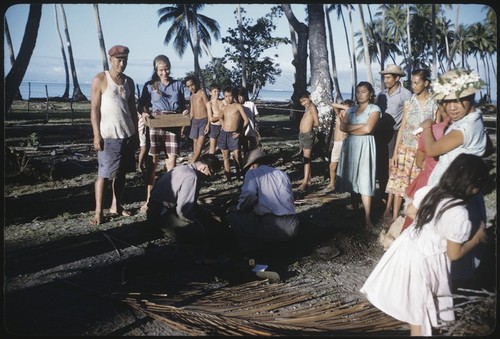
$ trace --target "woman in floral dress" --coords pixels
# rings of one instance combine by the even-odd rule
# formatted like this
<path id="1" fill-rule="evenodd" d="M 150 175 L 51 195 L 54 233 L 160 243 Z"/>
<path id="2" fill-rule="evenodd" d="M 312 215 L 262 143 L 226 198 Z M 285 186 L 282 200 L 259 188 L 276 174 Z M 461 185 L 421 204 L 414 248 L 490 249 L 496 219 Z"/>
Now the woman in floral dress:
<path id="1" fill-rule="evenodd" d="M 394 155 L 390 162 L 392 166 L 390 176 L 386 188 L 386 193 L 393 194 L 393 199 L 388 199 L 383 217 L 391 218 L 391 206 L 392 208 L 392 223 L 396 220 L 399 215 L 406 188 L 416 177 L 420 171 L 416 164 L 417 144 L 417 138 L 414 133 L 419 127 L 421 122 L 427 119 L 435 120 L 439 115 L 437 114 L 438 106 L 429 91 L 430 85 L 430 70 L 426 69 L 418 69 L 412 72 L 411 83 L 413 94 L 410 100 L 406 102 L 403 112 L 402 122 L 398 134 L 395 147 Z"/>

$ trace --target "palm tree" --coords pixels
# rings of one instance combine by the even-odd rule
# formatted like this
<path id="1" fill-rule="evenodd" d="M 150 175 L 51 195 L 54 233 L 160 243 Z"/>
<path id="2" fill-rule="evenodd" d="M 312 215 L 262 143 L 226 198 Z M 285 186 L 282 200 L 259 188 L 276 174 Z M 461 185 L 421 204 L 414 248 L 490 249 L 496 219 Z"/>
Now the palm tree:
<path id="1" fill-rule="evenodd" d="M 331 103 L 333 102 L 332 97 L 332 83 L 330 75 L 328 59 L 328 53 L 326 41 L 325 16 L 322 4 L 307 4 L 309 28 L 309 34 L 311 38 L 309 43 L 311 78 L 311 97 L 318 109 L 320 124 L 319 130 L 323 133 L 328 132 L 332 117 Z"/>
<path id="2" fill-rule="evenodd" d="M 8 44 L 10 63 L 11 61 L 11 66 L 14 64 L 15 60 L 15 56 L 12 41 L 8 24 L 6 17 L 4 17 L 4 29 L 6 38 L 7 46 Z M 15 100 L 22 100 L 22 96 L 18 87 L 17 93 L 15 97 Z"/>
<path id="3" fill-rule="evenodd" d="M 97 31 L 98 33 L 98 37 L 103 65 L 103 70 L 105 71 L 109 70 L 108 59 L 105 46 L 104 39 L 102 31 L 102 27 L 100 19 L 98 4 L 93 4 L 94 12 L 96 20 Z"/>
<path id="4" fill-rule="evenodd" d="M 336 89 L 335 101 L 337 102 L 341 102 L 343 100 L 338 80 L 338 77 L 336 65 L 335 50 L 333 40 L 333 31 L 331 26 L 331 22 L 329 14 L 328 5 L 324 5 L 325 9 L 327 26 L 328 26 L 329 36 L 329 42 L 331 57 L 332 72 L 332 76 L 334 84 L 334 89 Z"/>
<path id="5" fill-rule="evenodd" d="M 69 97 L 69 71 L 66 53 L 64 47 L 64 45 L 62 37 L 60 31 L 58 19 L 57 8 L 56 4 L 54 4 L 54 16 L 56 28 L 60 44 L 61 51 L 63 59 L 65 72 L 65 90 L 62 96 L 62 98 L 68 99 Z"/>
<path id="6" fill-rule="evenodd" d="M 241 12 L 241 7 L 239 3 L 237 6 L 237 17 L 238 23 L 239 39 L 239 43 L 241 56 L 242 78 L 242 84 L 241 82 L 242 87 L 246 88 L 247 87 L 247 83 L 246 72 L 247 74 L 246 66 L 245 53 L 243 39 L 243 24 Z"/>
<path id="7" fill-rule="evenodd" d="M 218 22 L 197 12 L 205 6 L 204 4 L 191 4 L 187 5 L 177 4 L 172 5 L 160 8 L 157 12 L 160 17 L 158 27 L 165 23 L 172 22 L 172 24 L 165 35 L 164 44 L 168 45 L 173 38 L 173 46 L 180 57 L 184 55 L 186 48 L 189 42 L 194 58 L 195 75 L 201 80 L 201 73 L 199 65 L 199 56 L 201 55 L 200 40 L 207 46 L 211 46 L 211 33 L 217 41 L 220 37 L 220 28 Z"/>
<path id="8" fill-rule="evenodd" d="M 299 96 L 307 90 L 307 67 L 308 53 L 307 49 L 308 45 L 308 35 L 309 30 L 307 25 L 298 21 L 291 8 L 291 4 L 282 4 L 281 7 L 289 23 L 291 31 L 293 58 L 292 64 L 295 68 L 295 81 L 293 85 L 294 90 L 291 98 L 296 108 L 300 108 Z M 296 34 L 297 39 L 294 38 Z"/>
<path id="9" fill-rule="evenodd" d="M 73 82 L 73 88 L 74 86 L 72 101 L 86 101 L 88 100 L 82 92 L 78 81 L 75 64 L 72 51 L 72 46 L 70 38 L 69 33 L 66 16 L 63 4 L 60 4 L 60 8 L 61 14 L 63 21 L 65 34 L 66 38 L 71 70 Z"/>
<path id="10" fill-rule="evenodd" d="M 6 112 L 11 106 L 19 90 L 19 88 L 29 64 L 36 42 L 42 11 L 42 6 L 41 2 L 36 4 L 31 4 L 23 38 L 18 55 L 11 69 L 5 79 L 5 107 L 4 112 Z"/>
<path id="11" fill-rule="evenodd" d="M 370 57 L 367 38 L 366 35 L 364 14 L 363 10 L 363 6 L 362 4 L 358 4 L 359 10 L 362 39 L 364 48 L 364 57 L 365 65 L 367 70 L 367 74 L 368 82 L 372 83 L 373 85 L 373 74 L 372 76 Z"/>

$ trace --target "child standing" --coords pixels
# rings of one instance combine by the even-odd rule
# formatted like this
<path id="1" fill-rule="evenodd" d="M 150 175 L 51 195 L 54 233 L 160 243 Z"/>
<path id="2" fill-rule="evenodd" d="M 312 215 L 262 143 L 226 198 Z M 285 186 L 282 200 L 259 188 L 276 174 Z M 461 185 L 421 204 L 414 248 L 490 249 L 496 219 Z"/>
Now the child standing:
<path id="1" fill-rule="evenodd" d="M 209 128 L 209 149 L 208 153 L 215 154 L 217 146 L 217 141 L 220 134 L 221 128 L 221 123 L 219 119 L 221 111 L 224 105 L 224 101 L 219 98 L 220 90 L 219 86 L 216 84 L 212 84 L 210 87 L 210 94 L 211 96 L 209 101 L 207 104 L 207 111 L 208 119 L 210 123 Z"/>
<path id="2" fill-rule="evenodd" d="M 346 112 L 350 107 L 354 105 L 354 101 L 350 100 L 345 100 L 341 103 L 333 103 L 332 106 L 335 112 L 334 127 L 334 142 L 330 158 L 329 170 L 329 174 L 330 180 L 329 185 L 325 187 L 322 191 L 322 193 L 330 193 L 334 192 L 337 167 L 341 152 L 343 143 L 347 135 L 348 134 L 340 130 L 340 122 L 345 116 Z"/>
<path id="3" fill-rule="evenodd" d="M 488 175 L 486 165 L 480 157 L 469 154 L 460 154 L 449 166 L 436 186 L 425 186 L 416 192 L 413 202 L 407 208 L 406 213 L 415 216 L 415 222 L 396 239 L 382 257 L 366 281 L 361 289 L 371 303 L 385 313 L 399 320 L 410 324 L 410 335 L 415 336 L 432 336 L 432 327 L 438 327 L 445 321 L 454 321 L 453 301 L 449 279 L 451 262 L 462 257 L 479 244 L 486 241 L 485 225 L 483 221 L 470 240 L 471 226 L 466 205 L 480 190 Z"/>
<path id="4" fill-rule="evenodd" d="M 306 109 L 301 119 L 299 127 L 299 146 L 302 150 L 303 154 L 304 170 L 304 178 L 298 189 L 300 191 L 304 191 L 309 186 L 311 178 L 311 158 L 312 150 L 316 137 L 316 133 L 315 128 L 319 127 L 319 120 L 317 108 L 310 98 L 310 93 L 306 91 L 299 99 L 301 105 Z"/>
<path id="5" fill-rule="evenodd" d="M 254 102 L 250 101 L 248 97 L 248 92 L 245 87 L 242 86 L 238 88 L 238 102 L 242 105 L 245 112 L 249 120 L 249 124 L 240 138 L 241 143 L 243 150 L 244 156 L 246 156 L 250 150 L 257 148 L 258 144 L 257 120 L 258 112 L 257 108 Z"/>
<path id="6" fill-rule="evenodd" d="M 220 118 L 222 129 L 218 139 L 218 144 L 217 144 L 223 155 L 224 169 L 225 176 L 227 181 L 231 181 L 230 158 L 230 153 L 232 152 L 236 167 L 236 175 L 239 179 L 241 175 L 241 162 L 240 143 L 239 139 L 241 134 L 247 127 L 249 122 L 246 114 L 244 111 L 243 106 L 235 101 L 237 95 L 237 91 L 229 86 L 224 89 L 224 99 L 225 105 L 221 111 Z"/>
<path id="7" fill-rule="evenodd" d="M 190 162 L 195 163 L 199 158 L 205 142 L 205 137 L 208 133 L 209 129 L 208 120 L 207 109 L 208 97 L 204 90 L 201 90 L 198 85 L 197 80 L 194 76 L 188 76 L 185 80 L 185 84 L 191 94 L 190 99 L 190 107 L 191 127 L 189 136 L 193 141 L 193 157 Z"/>

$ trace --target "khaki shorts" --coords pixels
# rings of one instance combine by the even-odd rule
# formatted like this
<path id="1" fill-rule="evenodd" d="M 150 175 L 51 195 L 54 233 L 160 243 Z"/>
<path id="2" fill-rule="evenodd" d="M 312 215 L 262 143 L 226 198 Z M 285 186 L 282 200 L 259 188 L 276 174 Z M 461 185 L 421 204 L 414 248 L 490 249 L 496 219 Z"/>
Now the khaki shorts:
<path id="1" fill-rule="evenodd" d="M 343 143 L 343 141 L 334 141 L 334 145 L 331 152 L 330 162 L 339 162 L 341 152 Z"/>

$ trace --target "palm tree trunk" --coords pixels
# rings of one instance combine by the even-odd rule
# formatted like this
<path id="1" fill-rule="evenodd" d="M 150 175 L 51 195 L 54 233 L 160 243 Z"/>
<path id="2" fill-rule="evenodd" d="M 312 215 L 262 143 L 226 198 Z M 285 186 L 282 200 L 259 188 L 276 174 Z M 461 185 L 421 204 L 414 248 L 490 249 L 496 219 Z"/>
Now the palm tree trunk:
<path id="1" fill-rule="evenodd" d="M 242 77 L 242 85 L 245 89 L 246 88 L 247 82 L 246 74 L 247 74 L 245 57 L 243 41 L 243 29 L 241 12 L 241 8 L 240 4 L 237 5 L 238 25 L 240 37 L 240 49 L 241 57 Z"/>
<path id="2" fill-rule="evenodd" d="M 326 17 L 327 27 L 328 25 L 329 37 L 329 41 L 331 57 L 332 77 L 334 84 L 334 90 L 336 94 L 335 97 L 335 101 L 338 102 L 342 101 L 342 96 L 338 80 L 338 77 L 336 65 L 335 51 L 333 41 L 333 31 L 332 29 L 331 22 L 328 10 L 328 5 L 324 5 Z"/>
<path id="3" fill-rule="evenodd" d="M 11 106 L 14 100 L 29 64 L 34 48 L 35 48 L 42 11 L 42 6 L 41 2 L 36 4 L 30 4 L 30 9 L 22 42 L 19 51 L 19 53 L 11 69 L 5 79 L 5 111 L 7 111 Z"/>
<path id="4" fill-rule="evenodd" d="M 320 121 L 319 131 L 323 133 L 327 133 L 331 124 L 332 114 L 331 103 L 333 102 L 332 97 L 332 83 L 329 70 L 328 53 L 326 40 L 325 17 L 323 5 L 309 4 L 307 6 L 308 11 L 309 33 L 312 38 L 309 43 L 310 57 L 311 81 L 311 98 L 317 107 Z"/>
<path id="5" fill-rule="evenodd" d="M 11 61 L 11 66 L 15 63 L 15 59 L 13 46 L 11 37 L 6 17 L 4 17 L 4 29 L 6 38 L 7 46 L 8 44 L 10 63 Z M 15 100 L 22 100 L 22 96 L 20 91 L 18 87 L 16 97 L 15 95 Z"/>
<path id="6" fill-rule="evenodd" d="M 291 34 L 292 39 L 297 34 L 297 40 L 296 47 L 293 51 L 293 59 L 292 64 L 295 68 L 295 81 L 293 85 L 293 93 L 291 98 L 295 108 L 300 109 L 301 107 L 299 100 L 300 95 L 306 91 L 307 87 L 307 79 L 308 41 L 309 39 L 308 26 L 298 21 L 291 8 L 291 4 L 281 4 L 283 11 L 292 29 Z"/>
<path id="7" fill-rule="evenodd" d="M 365 64 L 367 71 L 367 76 L 368 80 L 372 85 L 373 83 L 373 76 L 371 68 L 371 63 L 369 49 L 368 42 L 366 34 L 364 15 L 363 10 L 363 5 L 358 3 L 360 15 L 360 24 L 361 28 L 362 38 L 364 49 L 364 58 Z"/>
<path id="8" fill-rule="evenodd" d="M 410 5 L 406 5 L 407 6 L 407 10 L 406 27 L 407 33 L 408 53 L 408 58 L 406 61 L 407 70 L 407 74 L 411 74 L 412 62 L 412 52 L 411 41 L 410 22 Z"/>
<path id="9" fill-rule="evenodd" d="M 351 37 L 350 41 L 351 43 L 351 49 L 352 71 L 352 77 L 351 94 L 351 98 L 355 98 L 355 88 L 357 84 L 357 68 L 355 52 L 354 41 L 354 31 L 352 17 L 352 8 L 349 4 L 348 6 L 349 12 L 350 29 Z"/>
<path id="10" fill-rule="evenodd" d="M 74 61 L 71 42 L 68 28 L 67 21 L 63 4 L 60 4 L 60 9 L 63 20 L 64 28 L 67 44 L 69 57 L 74 89 L 73 94 L 72 101 L 84 101 L 88 100 L 81 90 L 78 81 L 77 77 L 76 68 Z"/>
<path id="11" fill-rule="evenodd" d="M 60 44 L 61 51 L 63 59 L 65 72 L 65 90 L 62 96 L 63 98 L 68 99 L 69 97 L 69 72 L 67 59 L 62 38 L 58 21 L 57 8 L 55 3 L 54 6 L 54 16 L 56 28 Z"/>
<path id="12" fill-rule="evenodd" d="M 436 5 L 432 3 L 432 58 L 433 62 L 431 66 L 432 75 L 431 78 L 433 80 L 437 78 L 437 50 L 436 29 Z"/>
<path id="13" fill-rule="evenodd" d="M 98 6 L 98 4 L 93 4 L 94 10 L 94 14 L 95 14 L 98 37 L 103 65 L 103 70 L 105 71 L 109 70 L 108 59 L 105 46 L 101 23 L 100 18 Z"/>

